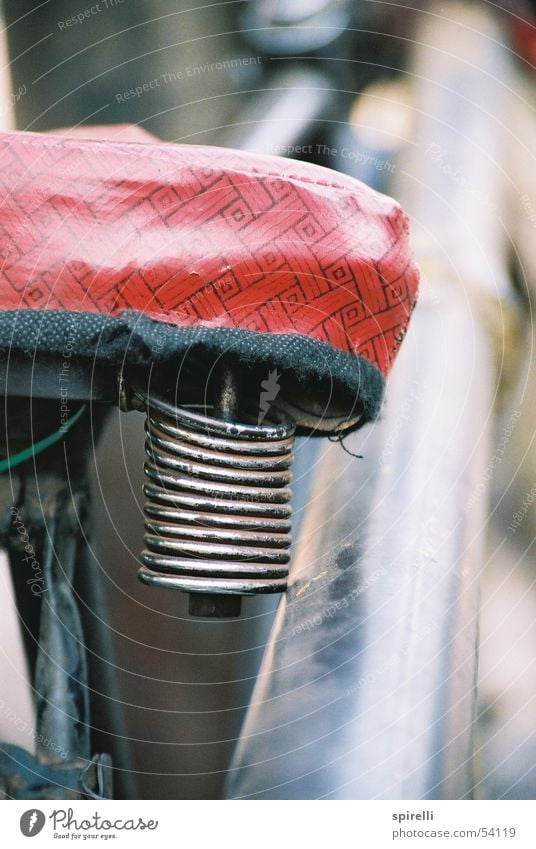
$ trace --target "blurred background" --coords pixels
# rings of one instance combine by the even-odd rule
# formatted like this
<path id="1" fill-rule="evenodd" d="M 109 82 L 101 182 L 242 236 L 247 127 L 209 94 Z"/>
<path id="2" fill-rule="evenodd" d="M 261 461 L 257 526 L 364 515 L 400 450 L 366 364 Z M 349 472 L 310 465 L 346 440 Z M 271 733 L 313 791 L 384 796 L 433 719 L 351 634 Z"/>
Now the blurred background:
<path id="1" fill-rule="evenodd" d="M 536 791 L 535 689 L 536 621 L 535 553 L 536 487 L 534 328 L 531 297 L 536 285 L 536 137 L 535 98 L 536 32 L 530 3 L 440 3 L 327 2 L 323 0 L 207 3 L 202 0 L 75 0 L 4 0 L 5 44 L 10 81 L 4 96 L 4 126 L 41 132 L 71 126 L 135 124 L 163 140 L 190 144 L 229 145 L 303 158 L 347 172 L 384 191 L 414 197 L 416 184 L 433 167 L 450 189 L 461 189 L 465 203 L 481 205 L 493 240 L 498 218 L 507 224 L 501 274 L 492 268 L 493 284 L 500 275 L 500 321 L 492 307 L 485 312 L 499 362 L 492 383 L 497 415 L 489 440 L 489 458 L 500 458 L 484 469 L 473 491 L 460 494 L 489 506 L 484 527 L 486 552 L 479 569 L 481 595 L 479 720 L 475 762 L 476 792 L 480 798 L 534 798 Z M 122 793 L 147 798 L 221 798 L 225 776 L 253 687 L 276 606 L 275 600 L 246 599 L 242 620 L 201 622 L 188 618 L 185 597 L 139 585 L 136 575 L 143 531 L 142 504 L 143 416 L 113 411 L 92 460 L 95 553 L 101 574 L 107 642 L 115 658 L 112 676 L 121 695 L 123 732 L 132 752 Z M 476 96 L 494 112 L 495 128 L 490 137 L 478 138 L 481 151 L 492 149 L 490 173 L 473 177 L 476 167 L 455 157 L 448 127 L 437 127 L 424 148 L 417 143 L 422 114 L 432 115 L 443 95 L 439 90 L 423 92 L 418 80 L 434 76 L 434 56 L 421 49 L 429 27 L 454 20 L 477 32 Z M 296 473 L 296 527 L 303 512 L 316 450 L 305 442 L 298 444 Z M 427 253 L 422 220 L 415 225 L 418 260 Z M 423 300 L 434 308 L 434 290 L 423 268 Z M 478 72 L 478 51 L 484 51 L 494 73 Z M 467 92 L 461 83 L 453 96 L 461 111 Z M 515 127 L 512 135 L 502 139 L 499 126 Z M 91 633 L 93 613 L 86 613 L 86 629 Z M 499 182 L 500 215 L 494 200 Z M 448 229 L 444 209 L 437 218 Z M 481 178 L 485 188 L 470 189 Z M 503 204 L 503 185 L 510 187 Z"/>

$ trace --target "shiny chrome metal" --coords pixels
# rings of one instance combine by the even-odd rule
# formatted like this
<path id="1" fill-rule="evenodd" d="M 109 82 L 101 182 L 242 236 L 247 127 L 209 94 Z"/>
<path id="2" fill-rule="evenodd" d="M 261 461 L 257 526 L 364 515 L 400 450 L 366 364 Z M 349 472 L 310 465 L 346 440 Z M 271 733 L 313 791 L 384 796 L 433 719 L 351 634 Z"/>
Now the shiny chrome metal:
<path id="1" fill-rule="evenodd" d="M 320 49 L 336 40 L 345 30 L 351 20 L 351 4 L 346 0 L 277 0 L 253 0 L 244 5 L 241 20 L 243 37 L 259 50 L 278 55 L 295 55 Z"/>
<path id="2" fill-rule="evenodd" d="M 148 501 L 145 507 L 146 532 L 140 579 L 148 584 L 196 593 L 249 595 L 284 591 L 287 585 L 290 539 L 290 468 L 293 458 L 294 424 L 288 421 L 257 424 L 228 420 L 235 410 L 236 394 L 231 380 L 224 381 L 217 410 L 225 417 L 221 419 L 198 414 L 153 397 L 147 399 L 146 450 L 148 458 L 144 468 L 149 482 L 143 488 Z"/>
<path id="3" fill-rule="evenodd" d="M 333 42 L 343 33 L 350 22 L 353 8 L 348 0 L 294 0 L 255 0 L 244 5 L 241 20 L 243 37 L 258 50 L 281 56 L 298 54 L 320 49 Z"/>
<path id="4" fill-rule="evenodd" d="M 293 156 L 296 152 L 296 147 L 309 137 L 310 131 L 315 122 L 324 121 L 333 106 L 333 81 L 324 73 L 311 68 L 291 68 L 272 70 L 253 100 L 240 113 L 235 123 L 223 132 L 222 141 L 227 145 L 251 151 L 273 155 Z"/>
<path id="5" fill-rule="evenodd" d="M 445 304 L 442 312 L 422 302 L 417 308 L 390 382 L 383 420 L 347 437 L 346 448 L 364 459 L 354 459 L 335 444 L 324 445 L 315 470 L 313 488 L 294 553 L 287 594 L 279 607 L 227 782 L 228 798 L 438 799 L 468 797 L 472 783 L 472 738 L 476 691 L 478 578 L 483 558 L 485 499 L 476 499 L 471 509 L 464 509 L 487 466 L 493 387 L 491 343 L 463 303 Z"/>
<path id="6" fill-rule="evenodd" d="M 502 193 L 498 101 L 497 68 L 509 68 L 509 58 L 488 9 L 442 3 L 415 37 L 414 90 L 416 125 L 411 142 L 396 160 L 394 194 L 411 214 L 413 239 L 423 276 L 420 299 L 406 339 L 390 378 L 382 421 L 351 436 L 345 445 L 364 460 L 353 460 L 337 446 L 325 446 L 316 467 L 313 488 L 293 559 L 288 593 L 280 605 L 227 780 L 227 798 L 443 799 L 470 798 L 474 788 L 473 739 L 476 709 L 479 579 L 484 563 L 493 414 L 498 380 L 496 365 L 506 353 L 489 330 L 487 303 L 499 313 L 509 285 L 505 262 L 508 235 L 501 228 Z"/>

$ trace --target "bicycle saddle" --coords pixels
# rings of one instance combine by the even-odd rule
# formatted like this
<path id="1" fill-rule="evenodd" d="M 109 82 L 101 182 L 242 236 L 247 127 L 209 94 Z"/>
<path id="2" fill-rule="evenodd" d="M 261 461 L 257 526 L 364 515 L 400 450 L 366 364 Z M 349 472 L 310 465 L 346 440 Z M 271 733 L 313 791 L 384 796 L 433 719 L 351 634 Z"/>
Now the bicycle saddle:
<path id="1" fill-rule="evenodd" d="M 409 253 L 407 219 L 395 201 L 346 176 L 312 164 L 225 149 L 165 143 L 131 143 L 19 132 L 0 134 L 0 348 L 5 352 L 23 352 L 26 357 L 62 352 L 68 339 L 70 355 L 117 363 L 170 362 L 192 349 L 212 355 L 228 352 L 249 364 L 269 364 L 282 373 L 280 405 L 291 412 L 298 426 L 337 431 L 374 418 L 378 413 L 385 380 L 415 305 L 418 273 Z"/>

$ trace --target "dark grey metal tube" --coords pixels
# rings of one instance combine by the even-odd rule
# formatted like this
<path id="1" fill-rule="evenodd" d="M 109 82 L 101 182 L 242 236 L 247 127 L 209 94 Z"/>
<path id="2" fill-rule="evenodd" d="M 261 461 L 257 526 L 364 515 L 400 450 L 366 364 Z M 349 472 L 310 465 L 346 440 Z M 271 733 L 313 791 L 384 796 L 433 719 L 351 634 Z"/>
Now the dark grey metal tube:
<path id="1" fill-rule="evenodd" d="M 76 523 L 79 503 L 75 506 L 66 498 L 56 497 L 51 505 L 45 535 L 43 569 L 44 586 L 35 677 L 36 707 L 38 736 L 36 746 L 38 758 L 47 763 L 88 759 L 90 754 L 89 702 L 87 684 L 87 664 L 80 615 L 72 586 L 79 545 Z M 50 740 L 59 745 L 53 751 L 60 750 L 60 755 L 51 755 Z"/>

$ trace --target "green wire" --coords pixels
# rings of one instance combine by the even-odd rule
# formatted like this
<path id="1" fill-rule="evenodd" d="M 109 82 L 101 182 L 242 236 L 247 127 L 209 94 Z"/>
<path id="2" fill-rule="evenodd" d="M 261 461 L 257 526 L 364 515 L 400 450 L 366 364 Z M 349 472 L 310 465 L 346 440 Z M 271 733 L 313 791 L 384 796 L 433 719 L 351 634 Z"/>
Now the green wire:
<path id="1" fill-rule="evenodd" d="M 1 474 L 41 453 L 48 448 L 61 440 L 63 437 L 80 418 L 86 409 L 87 404 L 84 404 L 75 415 L 68 419 L 66 421 L 58 431 L 44 438 L 18 453 L 0 461 L 0 474 Z"/>

